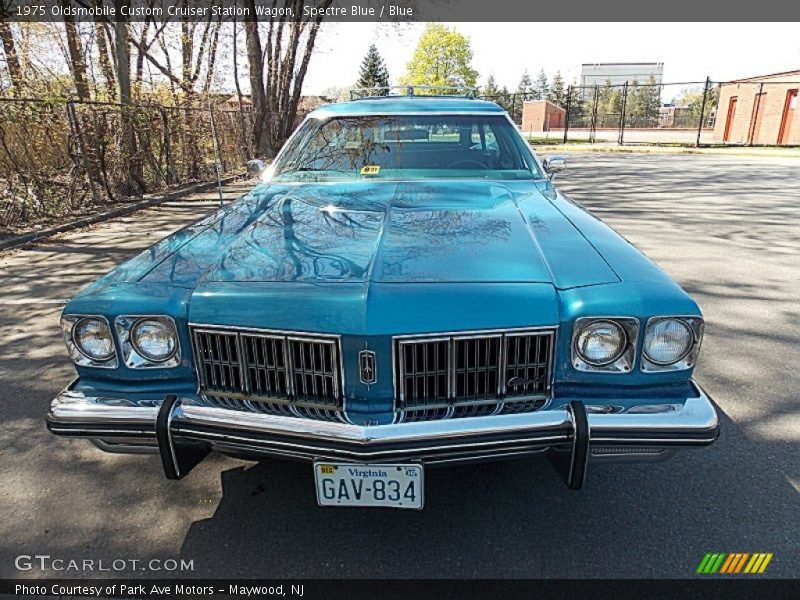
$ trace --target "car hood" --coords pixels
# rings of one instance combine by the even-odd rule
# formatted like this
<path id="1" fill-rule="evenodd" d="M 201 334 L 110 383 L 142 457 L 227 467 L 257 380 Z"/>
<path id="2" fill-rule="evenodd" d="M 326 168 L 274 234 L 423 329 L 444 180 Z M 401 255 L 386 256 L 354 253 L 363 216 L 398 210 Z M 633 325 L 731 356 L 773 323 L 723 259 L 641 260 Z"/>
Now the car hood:
<path id="1" fill-rule="evenodd" d="M 405 283 L 550 283 L 559 289 L 616 282 L 620 280 L 591 243 L 548 199 L 534 182 L 361 182 L 356 183 L 263 185 L 220 215 L 178 248 L 168 252 L 139 279 L 144 283 L 166 283 L 192 288 L 202 282 Z"/>

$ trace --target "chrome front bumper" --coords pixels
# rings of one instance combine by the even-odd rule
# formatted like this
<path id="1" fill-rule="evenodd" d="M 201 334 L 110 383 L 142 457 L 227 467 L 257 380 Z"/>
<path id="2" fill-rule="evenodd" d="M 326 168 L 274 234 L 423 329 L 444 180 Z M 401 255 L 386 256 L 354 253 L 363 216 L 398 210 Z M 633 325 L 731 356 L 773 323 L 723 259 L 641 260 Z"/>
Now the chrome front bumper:
<path id="1" fill-rule="evenodd" d="M 190 454 L 214 449 L 229 452 L 308 459 L 323 459 L 366 462 L 422 461 L 428 464 L 447 464 L 482 459 L 496 459 L 547 451 L 566 454 L 573 464 L 575 454 L 584 452 L 594 460 L 654 460 L 664 458 L 677 448 L 707 446 L 717 439 L 719 427 L 716 411 L 706 394 L 693 382 L 695 394 L 676 404 L 652 405 L 647 412 L 601 413 L 598 408 L 575 400 L 558 409 L 527 413 L 373 426 L 363 426 L 249 412 L 207 406 L 196 396 L 168 396 L 163 400 L 132 400 L 88 396 L 80 391 L 66 390 L 52 401 L 47 420 L 48 429 L 59 435 L 92 439 L 104 450 L 123 452 L 160 451 L 169 477 L 171 461 L 176 479 L 181 477 L 180 455 L 186 448 Z"/>

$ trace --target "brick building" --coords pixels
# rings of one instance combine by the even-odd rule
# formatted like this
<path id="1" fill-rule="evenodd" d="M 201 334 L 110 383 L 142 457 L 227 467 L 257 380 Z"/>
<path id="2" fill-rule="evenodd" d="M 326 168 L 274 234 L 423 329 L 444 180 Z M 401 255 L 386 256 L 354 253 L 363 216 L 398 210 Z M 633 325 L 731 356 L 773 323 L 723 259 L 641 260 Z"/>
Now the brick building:
<path id="1" fill-rule="evenodd" d="M 800 111 L 798 97 L 800 86 L 800 70 L 743 79 L 721 84 L 717 118 L 712 139 L 717 143 L 775 145 L 800 145 Z"/>
<path id="2" fill-rule="evenodd" d="M 533 101 L 524 101 L 523 107 L 521 131 L 526 132 L 536 132 L 549 131 L 553 129 L 560 129 L 564 127 L 566 118 L 566 111 L 559 106 L 546 100 L 537 100 Z"/>

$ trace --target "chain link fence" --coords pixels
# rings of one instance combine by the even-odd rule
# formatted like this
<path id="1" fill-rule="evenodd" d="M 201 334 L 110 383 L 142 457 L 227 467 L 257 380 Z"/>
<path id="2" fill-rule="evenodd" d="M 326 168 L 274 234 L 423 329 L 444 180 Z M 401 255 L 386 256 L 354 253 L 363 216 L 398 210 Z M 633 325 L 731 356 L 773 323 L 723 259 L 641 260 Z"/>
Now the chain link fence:
<path id="1" fill-rule="evenodd" d="M 552 93 L 546 98 L 536 98 L 529 94 L 498 94 L 481 97 L 502 105 L 524 134 L 534 143 L 555 143 L 580 142 L 631 145 L 635 144 L 697 146 L 722 145 L 800 145 L 800 117 L 793 119 L 800 83 L 785 80 L 775 81 L 744 81 L 714 82 L 709 78 L 703 82 L 653 83 L 628 82 L 613 85 L 571 86 L 562 93 Z"/>
<path id="2" fill-rule="evenodd" d="M 249 137 L 252 126 L 249 112 L 229 109 L 71 102 L 30 99 L 0 99 L 0 228 L 12 229 L 32 223 L 57 219 L 73 213 L 84 213 L 103 206 L 132 200 L 144 194 L 217 178 L 217 160 L 222 173 L 241 171 L 251 154 Z"/>
<path id="3" fill-rule="evenodd" d="M 571 86 L 567 92 L 566 120 L 564 130 L 557 132 L 564 140 L 629 144 L 701 145 L 711 143 L 712 139 L 719 86 L 708 80 L 706 82 L 650 83 L 627 82 L 621 85 Z"/>
<path id="4" fill-rule="evenodd" d="M 72 214 L 83 214 L 152 193 L 195 182 L 216 179 L 218 161 L 220 173 L 239 172 L 254 154 L 251 146 L 252 116 L 248 108 L 234 109 L 229 105 L 182 107 L 0 97 L 0 237 L 35 223 L 51 222 Z M 800 84 L 789 81 L 738 81 L 714 83 L 709 77 L 705 82 L 658 83 L 627 82 L 620 85 L 569 86 L 565 91 L 551 91 L 546 102 L 536 102 L 533 94 L 498 94 L 481 97 L 502 105 L 514 121 L 534 143 L 582 142 L 616 144 L 663 144 L 705 146 L 715 144 L 756 145 L 800 145 L 800 113 L 797 109 Z M 268 115 L 267 123 L 277 123 L 279 115 Z"/>

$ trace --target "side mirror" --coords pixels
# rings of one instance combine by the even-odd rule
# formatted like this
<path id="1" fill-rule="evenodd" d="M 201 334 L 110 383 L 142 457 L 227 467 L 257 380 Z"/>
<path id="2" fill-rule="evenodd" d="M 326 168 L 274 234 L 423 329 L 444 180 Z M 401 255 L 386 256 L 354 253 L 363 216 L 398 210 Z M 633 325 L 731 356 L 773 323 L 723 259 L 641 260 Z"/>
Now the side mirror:
<path id="1" fill-rule="evenodd" d="M 562 171 L 566 168 L 566 159 L 562 156 L 549 156 L 543 160 L 543 168 L 549 176 L 551 180 L 554 180 L 556 174 Z"/>
<path id="2" fill-rule="evenodd" d="M 259 177 L 263 173 L 266 168 L 264 161 L 259 159 L 252 159 L 247 162 L 247 173 L 249 177 Z"/>

